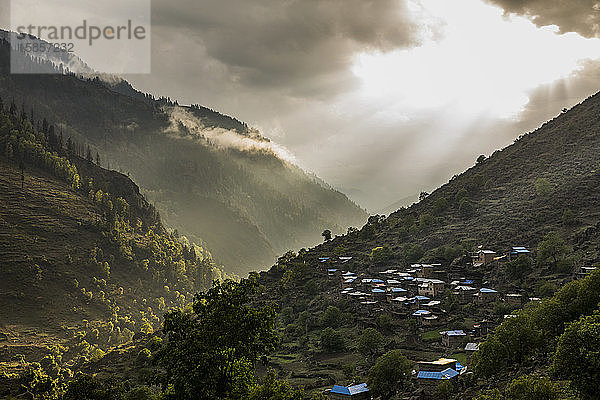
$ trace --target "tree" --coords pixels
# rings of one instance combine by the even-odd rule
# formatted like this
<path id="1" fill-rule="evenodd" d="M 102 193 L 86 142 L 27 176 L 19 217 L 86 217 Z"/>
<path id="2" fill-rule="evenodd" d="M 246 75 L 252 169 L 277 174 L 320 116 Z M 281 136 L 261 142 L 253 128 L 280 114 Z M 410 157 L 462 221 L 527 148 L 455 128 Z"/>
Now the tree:
<path id="1" fill-rule="evenodd" d="M 454 390 L 454 388 L 451 382 L 449 381 L 445 381 L 441 383 L 440 383 L 436 389 L 435 396 L 436 394 L 436 399 L 445 400 L 449 400 L 451 397 Z"/>
<path id="2" fill-rule="evenodd" d="M 448 202 L 446 198 L 444 197 L 440 197 L 435 200 L 435 201 L 433 205 L 433 211 L 435 215 L 439 215 L 443 213 L 448 207 Z"/>
<path id="3" fill-rule="evenodd" d="M 559 339 L 553 362 L 553 372 L 562 378 L 570 380 L 572 385 L 579 393 L 582 399 L 596 399 L 600 388 L 600 359 L 598 356 L 598 350 L 600 347 L 600 315 L 597 311 L 595 314 L 583 317 L 576 322 L 569 325 Z"/>
<path id="4" fill-rule="evenodd" d="M 357 348 L 360 353 L 366 357 L 370 357 L 379 353 L 384 341 L 384 337 L 380 332 L 373 328 L 368 328 L 364 330 L 359 338 Z"/>
<path id="5" fill-rule="evenodd" d="M 428 197 L 430 193 L 423 191 L 421 193 L 420 191 L 419 197 L 419 201 L 421 201 Z"/>
<path id="6" fill-rule="evenodd" d="M 323 313 L 320 318 L 320 324 L 324 327 L 328 327 L 337 328 L 342 321 L 342 314 L 339 308 L 334 306 L 329 306 Z"/>
<path id="7" fill-rule="evenodd" d="M 518 258 L 506 264 L 505 268 L 508 275 L 510 279 L 515 280 L 522 280 L 532 269 L 533 264 L 533 260 L 529 257 L 525 255 L 520 255 Z"/>
<path id="8" fill-rule="evenodd" d="M 206 292 L 197 295 L 193 304 L 193 314 L 178 310 L 170 312 L 165 316 L 164 329 L 166 336 L 165 344 L 157 353 L 156 360 L 162 371 L 156 378 L 166 391 L 165 399 L 237 399 L 246 398 L 254 382 L 254 365 L 260 356 L 270 353 L 278 341 L 275 326 L 276 313 L 273 304 L 256 306 L 251 303 L 252 296 L 257 293 L 258 285 L 255 276 L 238 283 L 228 280 L 221 283 L 215 282 L 214 286 Z"/>
<path id="9" fill-rule="evenodd" d="M 378 358 L 374 366 L 369 370 L 367 383 L 374 397 L 380 396 L 384 400 L 388 400 L 398 393 L 403 391 L 407 387 L 410 377 L 412 366 L 409 360 L 404 356 L 400 350 L 393 350 Z"/>
<path id="10" fill-rule="evenodd" d="M 321 236 L 323 236 L 325 242 L 326 241 L 330 241 L 332 238 L 332 234 L 331 230 L 327 229 L 322 232 Z"/>
<path id="11" fill-rule="evenodd" d="M 101 166 L 101 160 L 98 152 L 96 152 L 96 164 L 99 166 Z"/>
<path id="12" fill-rule="evenodd" d="M 253 387 L 247 399 L 250 400 L 303 400 L 303 391 L 292 387 L 287 381 L 278 380 L 274 370 L 270 369 L 265 376 L 261 385 L 257 385 Z"/>
<path id="13" fill-rule="evenodd" d="M 512 381 L 507 387 L 505 391 L 505 398 L 513 400 L 558 400 L 560 394 L 558 386 L 551 382 L 547 377 L 531 376 L 522 376 Z"/>
<path id="14" fill-rule="evenodd" d="M 387 246 L 381 246 L 374 248 L 371 250 L 370 257 L 371 262 L 375 264 L 379 264 L 384 263 L 388 261 L 392 258 L 393 254 L 389 247 Z"/>
<path id="15" fill-rule="evenodd" d="M 471 216 L 474 212 L 474 208 L 472 203 L 469 197 L 467 196 L 468 197 L 463 197 L 459 202 L 459 211 L 462 216 L 467 217 Z"/>
<path id="16" fill-rule="evenodd" d="M 535 188 L 537 196 L 542 197 L 549 197 L 553 190 L 553 187 L 549 180 L 545 178 L 538 178 L 535 182 Z"/>
<path id="17" fill-rule="evenodd" d="M 477 164 L 479 164 L 486 160 L 486 156 L 482 154 L 483 155 L 480 155 L 477 159 Z"/>
<path id="18" fill-rule="evenodd" d="M 565 209 L 563 213 L 561 218 L 564 225 L 569 226 L 571 226 L 575 224 L 575 215 L 573 211 L 569 209 Z"/>
<path id="19" fill-rule="evenodd" d="M 92 162 L 93 160 L 93 158 L 90 146 L 88 144 L 86 152 L 86 159 L 88 162 Z"/>
<path id="20" fill-rule="evenodd" d="M 549 262 L 555 270 L 558 267 L 560 262 L 566 258 L 566 253 L 570 250 L 563 239 L 555 232 L 549 232 L 544 238 L 542 242 L 539 243 L 537 251 L 537 263 L 541 266 Z"/>
<path id="21" fill-rule="evenodd" d="M 330 352 L 335 352 L 344 350 L 346 346 L 345 341 L 342 335 L 337 331 L 330 327 L 328 327 L 321 332 L 320 339 L 320 343 L 323 350 Z"/>

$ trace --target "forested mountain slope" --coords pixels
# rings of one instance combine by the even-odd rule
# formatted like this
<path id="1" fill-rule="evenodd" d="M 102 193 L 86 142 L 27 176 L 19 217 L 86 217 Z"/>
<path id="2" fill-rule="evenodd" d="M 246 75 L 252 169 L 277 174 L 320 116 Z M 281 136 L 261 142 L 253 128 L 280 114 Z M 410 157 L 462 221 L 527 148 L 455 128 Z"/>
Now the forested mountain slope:
<path id="1" fill-rule="evenodd" d="M 489 158 L 480 157 L 476 165 L 451 180 L 416 204 L 393 213 L 387 218 L 375 217 L 360 231 L 334 240 L 318 247 L 316 251 L 327 252 L 339 246 L 366 256 L 374 246 L 389 246 L 397 261 L 417 261 L 420 257 L 407 257 L 407 247 L 420 246 L 425 253 L 424 261 L 452 262 L 451 258 L 433 250 L 446 246 L 453 246 L 465 241 L 499 251 L 505 250 L 509 246 L 528 246 L 535 248 L 547 232 L 556 231 L 576 247 L 579 263 L 596 263 L 600 258 L 594 240 L 600 215 L 600 94 L 596 94 L 585 101 L 544 124 L 536 131 L 523 135 L 513 144 L 502 150 L 495 151 Z"/>
<path id="2" fill-rule="evenodd" d="M 372 216 L 365 226 L 310 249 L 284 255 L 271 270 L 260 275 L 266 299 L 276 302 L 281 310 L 279 318 L 283 344 L 272 358 L 274 366 L 295 384 L 321 391 L 336 383 L 348 384 L 356 379 L 367 380 L 375 361 L 374 356 L 399 349 L 416 369 L 416 361 L 431 361 L 443 357 L 458 358 L 465 364 L 464 344 L 453 347 L 441 345 L 439 332 L 453 329 L 472 333 L 481 320 L 499 330 L 501 346 L 491 347 L 484 361 L 475 368 L 479 382 L 465 378 L 449 393 L 432 398 L 474 398 L 483 385 L 503 390 L 495 396 L 481 399 L 511 399 L 509 390 L 503 395 L 506 384 L 521 374 L 551 375 L 552 352 L 566 324 L 597 310 L 597 273 L 583 283 L 567 285 L 552 299 L 552 293 L 574 279 L 579 267 L 600 265 L 600 94 L 596 94 L 487 158 L 479 157 L 476 164 L 412 206 L 398 210 L 388 217 Z M 432 323 L 419 325 L 413 313 L 424 306 L 406 299 L 404 304 L 388 301 L 395 296 L 416 296 L 416 289 L 394 295 L 387 286 L 382 298 L 371 292 L 370 278 L 389 279 L 391 270 L 422 277 L 419 267 L 410 267 L 414 263 L 437 263 L 434 276 L 444 281 L 445 290 L 433 296 L 437 305 L 425 307 L 440 317 Z M 497 262 L 479 266 L 472 263 L 471 256 L 478 246 L 504 254 L 513 246 L 528 246 L 531 257 L 513 262 Z M 470 286 L 495 289 L 499 296 L 494 302 L 459 301 L 451 283 L 468 280 Z M 507 315 L 522 307 L 504 299 L 505 294 L 515 294 L 527 302 L 529 298 L 548 298 L 517 319 L 511 319 L 498 328 Z M 410 398 L 421 389 L 414 378 L 401 383 L 397 398 Z M 349 271 L 357 278 L 345 283 L 339 274 Z M 557 380 L 566 393 L 565 374 L 555 374 Z M 364 296 L 356 298 L 341 291 L 344 287 L 359 296 L 362 290 Z M 400 287 L 407 289 L 408 282 L 399 282 Z M 353 258 L 342 263 L 339 256 Z M 486 335 L 474 334 L 479 342 Z"/>
<path id="3" fill-rule="evenodd" d="M 128 173 L 161 212 L 167 222 L 197 242 L 205 242 L 217 259 L 233 271 L 242 275 L 253 269 L 262 268 L 272 263 L 277 255 L 289 249 L 316 244 L 325 228 L 341 234 L 348 227 L 362 224 L 366 219 L 365 213 L 342 194 L 329 188 L 288 161 L 279 149 L 243 122 L 200 106 L 182 107 L 168 99 L 157 99 L 135 90 L 125 81 L 108 83 L 97 79 L 85 79 L 70 75 L 14 75 L 9 72 L 9 44 L 4 40 L 0 47 L 0 96 L 19 105 L 27 103 L 27 113 L 40 120 L 45 118 L 63 132 L 63 136 L 91 146 L 93 154 L 99 153 L 102 165 Z"/>
<path id="4" fill-rule="evenodd" d="M 0 102 L 0 247 L 0 339 L 4 342 L 0 357 L 4 373 L 11 374 L 23 366 L 20 362 L 12 363 L 19 354 L 29 361 L 36 361 L 56 350 L 63 359 L 59 368 L 73 370 L 111 348 L 131 341 L 135 334 L 150 333 L 161 328 L 164 310 L 187 304 L 196 292 L 209 288 L 214 279 L 221 279 L 224 273 L 214 264 L 208 251 L 165 230 L 156 210 L 142 197 L 137 186 L 126 175 L 104 169 L 74 154 L 73 143 L 62 144 L 54 126 L 43 123 L 40 131 L 27 114 L 18 112 L 15 103 L 5 105 Z M 8 387 L 0 383 L 0 397 Z"/>

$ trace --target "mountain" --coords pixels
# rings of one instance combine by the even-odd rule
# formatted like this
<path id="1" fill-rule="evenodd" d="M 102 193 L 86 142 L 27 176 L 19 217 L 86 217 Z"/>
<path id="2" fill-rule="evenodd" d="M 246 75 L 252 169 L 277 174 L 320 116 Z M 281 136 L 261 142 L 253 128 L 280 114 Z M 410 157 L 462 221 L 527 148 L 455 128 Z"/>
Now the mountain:
<path id="1" fill-rule="evenodd" d="M 154 207 L 145 200 L 137 186 L 126 175 L 105 169 L 76 155 L 70 142 L 65 146 L 60 143 L 54 126 L 45 124 L 38 130 L 36 121 L 18 112 L 15 103 L 0 105 L 0 261 L 3 270 L 0 285 L 0 361 L 3 373 L 0 379 L 0 397 L 5 397 L 15 385 L 22 389 L 24 383 L 12 380 L 13 374 L 23 372 L 27 362 L 39 361 L 56 378 L 67 377 L 84 364 L 102 357 L 106 351 L 131 342 L 133 337 L 160 330 L 164 310 L 185 306 L 197 292 L 209 288 L 213 280 L 226 278 L 207 250 L 166 229 Z"/>
<path id="2" fill-rule="evenodd" d="M 401 208 L 387 217 L 372 216 L 364 227 L 310 249 L 284 255 L 269 271 L 259 275 L 266 295 L 260 301 L 273 301 L 278 305 L 282 346 L 270 357 L 271 365 L 293 383 L 314 391 L 325 390 L 333 385 L 366 381 L 378 355 L 400 349 L 414 369 L 419 361 L 432 361 L 442 357 L 456 358 L 476 372 L 479 381 L 467 375 L 435 398 L 474 398 L 482 387 L 510 392 L 510 385 L 525 385 L 512 380 L 531 373 L 535 379 L 548 376 L 556 344 L 568 323 L 584 319 L 579 325 L 594 323 L 584 318 L 597 310 L 600 293 L 597 273 L 588 279 L 572 283 L 581 267 L 600 265 L 600 94 L 596 94 L 487 158 L 479 158 L 476 164 L 410 207 Z M 391 303 L 373 293 L 365 295 L 366 301 L 343 293 L 342 288 L 351 288 L 350 292 L 370 292 L 372 286 L 361 279 L 387 279 L 398 276 L 393 270 L 416 276 L 427 276 L 416 263 L 435 264 L 435 277 L 444 281 L 446 290 L 433 295 L 434 305 Z M 477 364 L 470 364 L 461 344 L 446 347 L 440 340 L 440 331 L 465 330 L 474 341 L 490 340 Z M 531 255 L 514 262 L 494 262 L 482 265 L 472 264 L 471 255 L 480 248 L 494 250 L 500 257 L 514 246 L 527 246 Z M 489 301 L 466 301 L 454 294 L 452 280 L 481 289 L 494 289 L 498 297 Z M 572 378 L 560 372 L 550 376 L 556 383 L 557 398 L 574 398 L 569 386 Z M 402 384 L 398 398 L 411 398 L 424 390 L 415 379 Z M 543 298 L 542 302 L 532 301 L 515 321 L 504 316 L 518 313 L 523 304 L 511 302 L 507 293 L 522 299 Z M 438 319 L 419 324 L 412 313 L 419 309 L 432 310 Z M 354 282 L 342 283 L 339 273 L 352 271 L 357 278 Z M 408 298 L 420 293 L 405 280 L 402 284 Z M 593 343 L 600 339 L 593 335 L 585 339 Z M 481 326 L 489 327 L 490 335 L 480 330 Z M 519 344 L 527 343 L 520 357 Z"/>
<path id="3" fill-rule="evenodd" d="M 349 226 L 361 225 L 366 219 L 366 213 L 342 194 L 334 190 L 288 161 L 284 151 L 241 121 L 200 106 L 183 107 L 168 99 L 157 99 L 136 90 L 123 80 L 86 78 L 69 73 L 18 75 L 10 74 L 9 63 L 10 44 L 3 40 L 0 52 L 0 96 L 19 105 L 27 104 L 27 114 L 32 112 L 37 120 L 45 119 L 61 130 L 64 137 L 90 146 L 93 154 L 99 153 L 102 165 L 127 172 L 161 213 L 167 223 L 198 243 L 205 243 L 216 259 L 233 272 L 243 275 L 254 269 L 260 269 L 272 263 L 277 255 L 290 249 L 313 245 L 320 241 L 324 228 L 340 234 Z M 23 63 L 39 65 L 44 68 L 58 68 L 48 61 L 24 59 Z"/>

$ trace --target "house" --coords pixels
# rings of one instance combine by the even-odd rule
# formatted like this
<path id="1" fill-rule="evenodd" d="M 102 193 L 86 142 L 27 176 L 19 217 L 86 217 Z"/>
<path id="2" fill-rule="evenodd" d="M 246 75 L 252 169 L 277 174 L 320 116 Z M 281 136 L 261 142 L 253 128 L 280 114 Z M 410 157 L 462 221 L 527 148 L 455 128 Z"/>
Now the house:
<path id="1" fill-rule="evenodd" d="M 432 277 L 434 269 L 435 269 L 435 265 L 419 264 L 413 264 L 415 265 L 411 265 L 411 267 L 415 268 L 417 272 L 417 276 L 423 278 L 428 278 Z"/>
<path id="2" fill-rule="evenodd" d="M 488 335 L 493 329 L 493 325 L 491 321 L 487 320 L 483 320 L 483 321 L 474 324 L 473 327 L 473 332 L 475 336 L 482 337 Z"/>
<path id="3" fill-rule="evenodd" d="M 337 269 L 327 269 L 328 278 L 329 277 L 333 277 L 339 275 L 340 271 Z"/>
<path id="4" fill-rule="evenodd" d="M 589 275 L 598 268 L 596 267 L 581 267 L 579 271 L 576 274 L 576 278 L 578 279 L 582 279 Z"/>
<path id="5" fill-rule="evenodd" d="M 530 256 L 531 252 L 527 249 L 524 247 L 518 246 L 520 247 L 512 247 L 510 251 L 506 253 L 507 258 L 506 256 L 507 261 L 512 261 L 516 259 L 520 256 L 523 255 Z"/>
<path id="6" fill-rule="evenodd" d="M 504 297 L 506 303 L 519 306 L 523 304 L 523 295 L 519 294 L 506 294 Z"/>
<path id="7" fill-rule="evenodd" d="M 418 318 L 421 318 L 432 315 L 431 314 L 431 312 L 427 310 L 417 310 L 411 315 Z"/>
<path id="8" fill-rule="evenodd" d="M 459 302 L 463 303 L 470 302 L 473 298 L 474 295 L 477 291 L 477 289 L 473 287 L 469 286 L 460 285 L 455 287 L 453 291 L 453 295 L 454 295 L 458 298 Z"/>
<path id="9" fill-rule="evenodd" d="M 386 281 L 387 285 L 388 286 L 393 287 L 397 287 L 401 285 L 402 283 L 402 282 L 396 279 L 389 279 Z"/>
<path id="10" fill-rule="evenodd" d="M 456 380 L 459 374 L 456 370 L 449 368 L 439 372 L 433 371 L 419 371 L 417 375 L 417 379 L 420 387 L 424 390 L 425 393 L 430 395 L 436 392 L 438 385 L 445 381 L 452 381 Z"/>
<path id="11" fill-rule="evenodd" d="M 445 358 L 441 358 L 434 361 L 421 361 L 417 362 L 419 371 L 441 372 L 449 368 L 452 369 L 457 370 L 457 365 L 460 365 L 456 359 Z"/>
<path id="12" fill-rule="evenodd" d="M 473 265 L 476 266 L 486 265 L 492 263 L 497 254 L 495 251 L 489 250 L 478 250 L 473 256 Z"/>
<path id="13" fill-rule="evenodd" d="M 462 330 L 454 330 L 450 331 L 446 331 L 440 332 L 441 336 L 441 341 L 444 346 L 449 347 L 457 347 L 461 346 L 467 336 L 467 334 Z"/>
<path id="14" fill-rule="evenodd" d="M 363 384 L 354 385 L 346 387 L 347 386 L 334 385 L 332 389 L 329 392 L 329 399 L 334 400 L 356 400 L 371 399 L 370 391 L 366 383 L 361 383 Z"/>
<path id="15" fill-rule="evenodd" d="M 443 293 L 445 288 L 445 283 L 440 280 L 432 279 L 422 282 L 418 287 L 418 294 L 424 296 L 435 297 Z"/>
<path id="16" fill-rule="evenodd" d="M 438 318 L 439 317 L 433 314 L 431 314 L 422 317 L 421 320 L 422 325 L 427 326 L 433 325 L 437 322 Z"/>
<path id="17" fill-rule="evenodd" d="M 479 350 L 479 343 L 470 342 L 466 344 L 465 349 L 464 349 L 467 354 L 471 353 L 471 354 Z"/>
<path id="18" fill-rule="evenodd" d="M 337 258 L 339 259 L 341 263 L 345 263 L 351 260 L 353 258 L 351 257 L 350 257 L 341 256 Z"/>
<path id="19" fill-rule="evenodd" d="M 474 294 L 476 303 L 484 304 L 489 303 L 496 301 L 499 297 L 500 294 L 496 290 L 487 288 L 481 288 L 478 293 Z"/>
<path id="20" fill-rule="evenodd" d="M 385 300 L 386 298 L 386 290 L 377 288 L 375 288 L 371 290 L 371 295 L 374 301 L 375 300 Z"/>

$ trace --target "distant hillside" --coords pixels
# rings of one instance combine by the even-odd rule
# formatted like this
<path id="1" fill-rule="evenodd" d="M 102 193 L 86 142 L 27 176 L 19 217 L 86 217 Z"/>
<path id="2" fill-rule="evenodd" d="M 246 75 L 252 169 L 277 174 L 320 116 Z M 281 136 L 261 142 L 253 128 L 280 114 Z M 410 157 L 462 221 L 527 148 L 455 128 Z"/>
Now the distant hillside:
<path id="1" fill-rule="evenodd" d="M 174 226 L 197 242 L 205 242 L 216 258 L 232 271 L 243 275 L 254 269 L 260 269 L 272 264 L 277 255 L 290 249 L 314 245 L 321 240 L 320 234 L 325 228 L 341 234 L 350 226 L 363 225 L 367 215 L 344 195 L 328 187 L 287 161 L 279 149 L 244 123 L 201 106 L 182 107 L 169 99 L 157 99 L 133 89 L 127 82 L 109 83 L 96 79 L 85 79 L 70 75 L 10 75 L 9 70 L 9 44 L 4 41 L 0 47 L 0 97 L 14 101 L 20 107 L 24 102 L 37 119 L 45 118 L 63 132 L 63 136 L 91 145 L 93 153 L 99 152 L 102 165 L 128 173 L 160 211 L 169 225 Z"/>
<path id="2" fill-rule="evenodd" d="M 18 111 L 14 103 L 0 104 L 0 261 L 3 270 L 0 285 L 0 340 L 3 346 L 0 357 L 5 375 L 0 378 L 0 398 L 6 395 L 2 380 L 23 366 L 20 362 L 12 363 L 22 355 L 29 361 L 39 361 L 58 345 L 66 347 L 56 349 L 63 360 L 56 368 L 73 369 L 115 347 L 130 342 L 134 335 L 150 333 L 161 328 L 164 310 L 187 304 L 196 292 L 209 287 L 214 279 L 219 279 L 224 275 L 213 262 L 208 251 L 166 230 L 153 206 L 147 203 L 134 183 L 126 175 L 104 169 L 74 153 L 72 142 L 62 144 L 54 126 L 40 123 L 41 129 L 36 129 L 39 122 Z"/>

